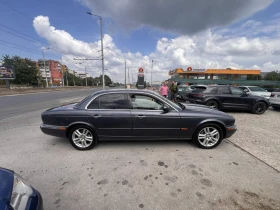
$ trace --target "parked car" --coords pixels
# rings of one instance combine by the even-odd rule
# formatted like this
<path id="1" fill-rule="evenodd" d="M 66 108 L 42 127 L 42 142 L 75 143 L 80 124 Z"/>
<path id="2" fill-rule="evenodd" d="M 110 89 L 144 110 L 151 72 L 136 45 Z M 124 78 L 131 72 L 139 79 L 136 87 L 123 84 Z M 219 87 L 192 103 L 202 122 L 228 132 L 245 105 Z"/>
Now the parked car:
<path id="1" fill-rule="evenodd" d="M 187 101 L 188 99 L 188 97 L 189 93 L 193 90 L 189 87 L 191 86 L 184 85 L 180 85 L 179 87 L 178 85 L 177 100 L 180 101 Z"/>
<path id="2" fill-rule="evenodd" d="M 115 87 L 115 84 L 109 84 L 109 87 Z"/>
<path id="3" fill-rule="evenodd" d="M 227 109 L 236 110 L 247 110 L 251 111 L 255 114 L 262 114 L 266 111 L 269 106 L 269 102 L 266 98 L 258 96 L 252 95 L 247 95 L 241 88 L 230 86 L 221 85 L 217 86 L 210 86 L 204 87 L 202 86 L 197 88 L 189 94 L 189 102 L 193 103 L 206 105 L 218 109 L 223 110 Z"/>
<path id="4" fill-rule="evenodd" d="M 269 101 L 272 107 L 276 110 L 280 110 L 280 89 L 275 89 L 274 92 L 271 93 L 271 97 L 270 97 Z"/>
<path id="5" fill-rule="evenodd" d="M 41 114 L 43 123 L 40 127 L 43 133 L 50 135 L 68 138 L 73 147 L 80 150 L 87 150 L 93 148 L 98 141 L 115 140 L 188 140 L 193 139 L 199 147 L 209 149 L 213 148 L 219 145 L 222 139 L 230 137 L 236 132 L 235 119 L 231 116 L 218 110 L 203 106 L 188 104 L 177 104 L 157 94 L 153 91 L 132 89 L 120 90 L 116 90 L 112 89 L 99 91 L 87 97 L 79 103 L 50 109 Z"/>
<path id="6" fill-rule="evenodd" d="M 43 209 L 43 203 L 42 198 L 39 192 L 25 182 L 22 177 L 11 170 L 8 169 L 0 168 L 0 209 L 3 210 L 39 210 Z"/>
<path id="7" fill-rule="evenodd" d="M 260 87 L 256 86 L 237 86 L 242 89 L 249 95 L 253 95 L 265 97 L 267 99 L 269 99 L 271 94 L 271 92 L 269 92 L 266 90 Z"/>

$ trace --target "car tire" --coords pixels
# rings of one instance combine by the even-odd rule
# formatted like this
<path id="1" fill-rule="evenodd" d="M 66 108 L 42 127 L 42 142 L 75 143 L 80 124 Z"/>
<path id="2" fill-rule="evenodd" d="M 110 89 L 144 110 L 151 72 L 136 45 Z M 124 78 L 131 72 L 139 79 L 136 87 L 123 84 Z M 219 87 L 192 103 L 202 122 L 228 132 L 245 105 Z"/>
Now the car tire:
<path id="1" fill-rule="evenodd" d="M 219 103 L 217 101 L 213 100 L 210 100 L 206 102 L 206 106 L 210 106 L 208 107 L 219 109 Z"/>
<path id="2" fill-rule="evenodd" d="M 280 111 L 280 107 L 274 106 L 272 106 L 274 110 L 276 110 Z"/>
<path id="3" fill-rule="evenodd" d="M 95 133 L 91 127 L 84 125 L 76 125 L 78 126 L 73 126 L 69 132 L 69 137 L 68 135 L 69 140 L 73 147 L 79 150 L 89 150 L 93 148 L 97 143 L 97 137 Z"/>
<path id="4" fill-rule="evenodd" d="M 265 112 L 267 108 L 267 104 L 264 102 L 259 102 L 255 103 L 252 109 L 252 113 L 256 114 L 260 114 L 259 115 L 264 113 Z"/>
<path id="5" fill-rule="evenodd" d="M 220 126 L 214 123 L 207 123 L 198 127 L 195 132 L 194 135 L 193 139 L 196 145 L 201 148 L 206 149 L 211 149 L 217 147 L 221 142 L 223 138 L 223 132 Z"/>

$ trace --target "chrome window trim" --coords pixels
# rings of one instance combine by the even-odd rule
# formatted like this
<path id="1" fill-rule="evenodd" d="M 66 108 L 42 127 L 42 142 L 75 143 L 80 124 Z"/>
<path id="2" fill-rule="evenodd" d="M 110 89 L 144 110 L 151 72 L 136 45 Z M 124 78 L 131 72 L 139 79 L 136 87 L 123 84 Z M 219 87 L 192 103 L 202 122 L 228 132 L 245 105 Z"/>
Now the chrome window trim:
<path id="1" fill-rule="evenodd" d="M 160 98 L 155 94 L 154 94 L 147 92 L 140 92 L 129 91 L 125 92 L 106 92 L 102 94 L 97 95 L 91 99 L 89 103 L 87 103 L 86 107 L 85 105 L 85 110 L 137 110 L 154 111 L 161 111 L 159 110 L 153 110 L 137 109 L 88 109 L 89 104 L 98 97 L 105 95 L 112 94 L 139 94 L 150 95 L 148 96 L 154 97 L 163 102 L 167 104 L 177 112 L 178 112 L 180 111 L 176 109 L 176 108 L 166 101 L 161 100 L 161 98 Z"/>

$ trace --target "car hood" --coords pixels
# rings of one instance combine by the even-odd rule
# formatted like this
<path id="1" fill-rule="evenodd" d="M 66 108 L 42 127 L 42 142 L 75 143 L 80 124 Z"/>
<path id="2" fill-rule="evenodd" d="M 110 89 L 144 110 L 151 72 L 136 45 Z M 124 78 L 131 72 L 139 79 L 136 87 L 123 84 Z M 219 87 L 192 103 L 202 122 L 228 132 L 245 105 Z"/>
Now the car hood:
<path id="1" fill-rule="evenodd" d="M 7 207 L 9 207 L 11 196 L 13 188 L 14 176 L 14 172 L 7 169 L 1 168 L 0 169 L 0 209 L 10 209 Z"/>
<path id="2" fill-rule="evenodd" d="M 66 110 L 71 110 L 76 109 L 76 106 L 74 106 L 78 103 L 71 103 L 73 104 L 68 104 L 57 107 L 53 107 L 53 108 L 47 110 L 47 111 L 51 111 Z"/>
<path id="3" fill-rule="evenodd" d="M 212 108 L 204 105 L 192 104 L 180 103 L 183 104 L 185 106 L 185 110 L 184 108 L 183 112 L 190 112 L 188 111 L 203 113 L 213 114 L 215 115 L 226 116 L 233 117 L 229 115 L 221 111 L 220 111 L 217 109 Z"/>

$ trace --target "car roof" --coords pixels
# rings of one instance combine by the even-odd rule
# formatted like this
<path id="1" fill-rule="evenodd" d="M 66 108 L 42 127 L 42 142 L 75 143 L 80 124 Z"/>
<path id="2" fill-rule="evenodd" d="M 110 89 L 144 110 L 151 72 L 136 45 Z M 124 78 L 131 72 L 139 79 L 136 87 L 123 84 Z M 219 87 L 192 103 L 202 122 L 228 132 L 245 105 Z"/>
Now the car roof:
<path id="1" fill-rule="evenodd" d="M 156 92 L 151 90 L 143 89 L 139 90 L 141 89 L 111 89 L 107 90 L 101 90 L 94 93 L 92 95 L 98 94 L 109 93 L 129 93 L 133 92 L 136 93 L 134 92 L 139 93 L 151 93 L 156 94 Z"/>

